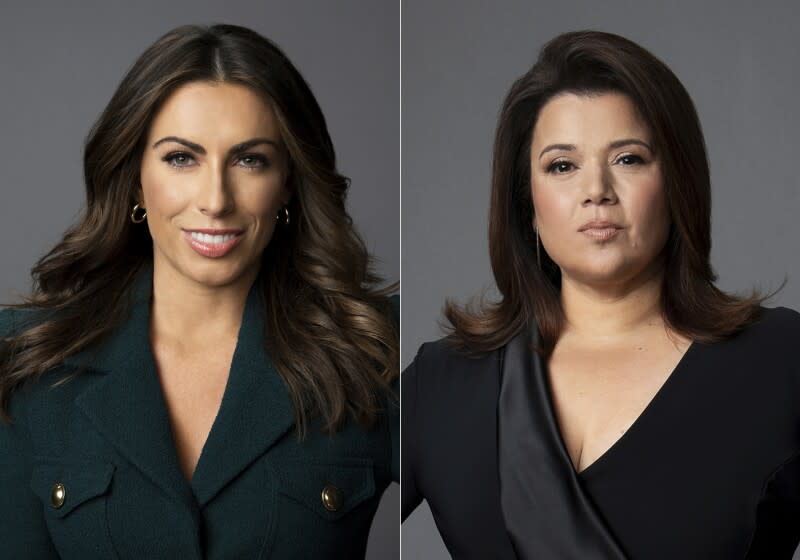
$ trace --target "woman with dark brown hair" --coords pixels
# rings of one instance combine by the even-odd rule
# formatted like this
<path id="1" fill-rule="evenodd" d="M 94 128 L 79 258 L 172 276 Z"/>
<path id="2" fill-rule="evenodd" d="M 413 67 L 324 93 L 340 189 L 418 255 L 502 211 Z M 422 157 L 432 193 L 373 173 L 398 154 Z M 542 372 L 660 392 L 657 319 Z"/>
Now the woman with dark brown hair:
<path id="1" fill-rule="evenodd" d="M 83 217 L 33 269 L 34 293 L 22 303 L 8 306 L 0 314 L 3 342 L 0 352 L 0 556 L 11 558 L 363 558 L 369 529 L 383 490 L 399 476 L 397 384 L 398 332 L 396 301 L 387 297 L 396 287 L 380 289 L 369 256 L 344 207 L 349 180 L 338 172 L 325 120 L 308 85 L 279 48 L 252 30 L 230 25 L 176 27 L 147 49 L 130 69 L 87 138 L 84 162 L 87 202 Z"/>
<path id="2" fill-rule="evenodd" d="M 800 538 L 800 408 L 797 403 L 800 376 L 795 347 L 800 338 L 800 314 L 790 308 L 764 308 L 765 296 L 731 296 L 717 288 L 710 262 L 710 175 L 701 127 L 689 94 L 665 64 L 637 44 L 612 33 L 581 31 L 562 34 L 545 44 L 535 65 L 512 86 L 501 112 L 495 139 L 489 233 L 492 270 L 502 299 L 475 307 L 445 306 L 452 330 L 447 338 L 423 345 L 402 376 L 403 408 L 402 502 L 404 519 L 425 498 L 453 558 L 596 559 L 671 559 L 791 558 Z"/>

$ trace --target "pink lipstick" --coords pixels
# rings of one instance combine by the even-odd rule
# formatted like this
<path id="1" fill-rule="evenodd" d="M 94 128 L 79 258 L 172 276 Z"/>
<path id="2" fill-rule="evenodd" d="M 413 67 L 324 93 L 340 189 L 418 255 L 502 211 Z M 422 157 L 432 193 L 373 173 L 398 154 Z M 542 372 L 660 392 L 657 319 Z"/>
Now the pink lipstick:
<path id="1" fill-rule="evenodd" d="M 227 229 L 223 230 L 202 229 L 200 230 L 183 230 L 183 234 L 184 238 L 192 249 L 200 255 L 211 258 L 220 258 L 231 252 L 241 241 L 243 232 L 240 230 Z"/>

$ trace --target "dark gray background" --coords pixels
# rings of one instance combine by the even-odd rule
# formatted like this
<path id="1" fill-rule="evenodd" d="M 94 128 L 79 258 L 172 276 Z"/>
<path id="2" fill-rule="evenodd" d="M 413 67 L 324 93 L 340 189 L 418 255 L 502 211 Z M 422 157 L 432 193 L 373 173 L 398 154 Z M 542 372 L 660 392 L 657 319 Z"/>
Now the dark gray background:
<path id="1" fill-rule="evenodd" d="M 230 23 L 250 27 L 278 43 L 308 81 L 324 112 L 338 156 L 340 170 L 353 180 L 347 206 L 372 252 L 380 259 L 377 268 L 389 282 L 399 280 L 399 2 L 395 0 L 281 1 L 232 0 L 218 1 L 183 0 L 170 2 L 138 1 L 29 2 L 5 3 L 0 10 L 0 124 L 0 183 L 4 200 L 0 208 L 0 258 L 4 264 L 0 280 L 0 302 L 16 301 L 16 293 L 30 290 L 30 266 L 59 240 L 64 230 L 77 217 L 85 201 L 81 159 L 83 139 L 129 67 L 151 42 L 173 27 L 188 23 Z M 384 497 L 370 535 L 368 558 L 386 559 L 399 557 L 398 485 L 391 485 Z"/>
<path id="2" fill-rule="evenodd" d="M 587 28 L 617 33 L 636 41 L 662 59 L 682 81 L 695 102 L 704 130 L 711 164 L 713 193 L 713 263 L 722 289 L 745 293 L 753 284 L 771 292 L 789 274 L 788 285 L 766 306 L 785 306 L 800 310 L 800 180 L 798 176 L 800 113 L 797 108 L 800 13 L 794 2 L 737 3 L 719 0 L 711 2 L 669 2 L 609 0 L 601 3 L 577 0 L 484 2 L 477 0 L 404 1 L 402 7 L 402 265 L 403 269 L 402 364 L 408 365 L 422 342 L 442 336 L 437 324 L 445 296 L 463 300 L 492 285 L 486 232 L 493 134 L 500 105 L 512 81 L 531 66 L 543 43 L 562 32 Z M 448 557 L 425 503 L 402 526 L 403 558 L 432 560 Z"/>

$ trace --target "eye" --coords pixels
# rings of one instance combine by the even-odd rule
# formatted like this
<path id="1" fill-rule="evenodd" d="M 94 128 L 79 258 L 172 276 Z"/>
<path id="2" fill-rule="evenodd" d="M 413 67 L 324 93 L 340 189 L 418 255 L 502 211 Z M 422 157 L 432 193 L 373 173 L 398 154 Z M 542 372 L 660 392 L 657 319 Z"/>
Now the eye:
<path id="1" fill-rule="evenodd" d="M 646 162 L 640 156 L 631 154 L 627 154 L 619 157 L 616 161 L 620 162 L 624 160 L 628 162 L 623 165 L 628 166 L 636 164 L 642 164 Z"/>
<path id="2" fill-rule="evenodd" d="M 268 159 L 264 156 L 259 154 L 245 154 L 238 159 L 239 162 L 243 162 L 245 163 L 244 167 L 253 169 L 264 168 L 269 167 L 270 163 Z"/>
<path id="3" fill-rule="evenodd" d="M 556 174 L 563 174 L 569 171 L 573 167 L 572 163 L 564 160 L 560 160 L 552 163 L 546 169 L 547 173 Z"/>
<path id="4" fill-rule="evenodd" d="M 184 152 L 172 152 L 164 157 L 163 160 L 173 167 L 180 168 L 188 167 L 191 165 L 186 165 L 187 160 L 191 160 L 195 159 L 189 154 Z"/>
<path id="5" fill-rule="evenodd" d="M 185 152 L 173 152 L 162 158 L 171 166 L 177 168 L 182 168 L 191 167 L 190 162 L 194 160 L 193 156 Z M 244 162 L 243 167 L 251 169 L 265 168 L 269 166 L 270 162 L 265 156 L 258 154 L 247 154 L 238 158 L 237 162 Z"/>

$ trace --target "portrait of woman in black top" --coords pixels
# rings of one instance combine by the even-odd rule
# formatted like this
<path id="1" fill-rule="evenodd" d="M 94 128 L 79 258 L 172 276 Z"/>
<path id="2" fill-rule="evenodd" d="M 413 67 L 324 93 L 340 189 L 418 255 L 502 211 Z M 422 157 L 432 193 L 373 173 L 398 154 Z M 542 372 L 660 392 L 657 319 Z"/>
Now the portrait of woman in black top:
<path id="1" fill-rule="evenodd" d="M 625 37 L 598 31 L 574 31 L 548 41 L 533 67 L 513 84 L 503 104 L 495 136 L 489 220 L 489 250 L 499 301 L 469 306 L 445 305 L 451 332 L 442 340 L 423 344 L 402 376 L 402 518 L 426 499 L 447 549 L 454 558 L 673 559 L 791 558 L 800 538 L 800 366 L 795 349 L 800 339 L 800 314 L 790 308 L 763 306 L 771 294 L 732 295 L 719 289 L 711 263 L 711 184 L 705 141 L 694 105 L 682 83 L 660 59 Z"/>
<path id="2" fill-rule="evenodd" d="M 351 181 L 338 170 L 333 144 L 322 111 L 304 78 L 277 45 L 250 28 L 228 24 L 179 26 L 164 34 L 135 60 L 88 135 L 84 152 L 86 203 L 80 218 L 33 268 L 33 293 L 0 313 L 0 557 L 23 559 L 357 558 L 364 557 L 370 526 L 384 489 L 399 478 L 398 318 L 395 284 L 385 287 L 370 265 L 371 257 L 344 204 Z"/>

